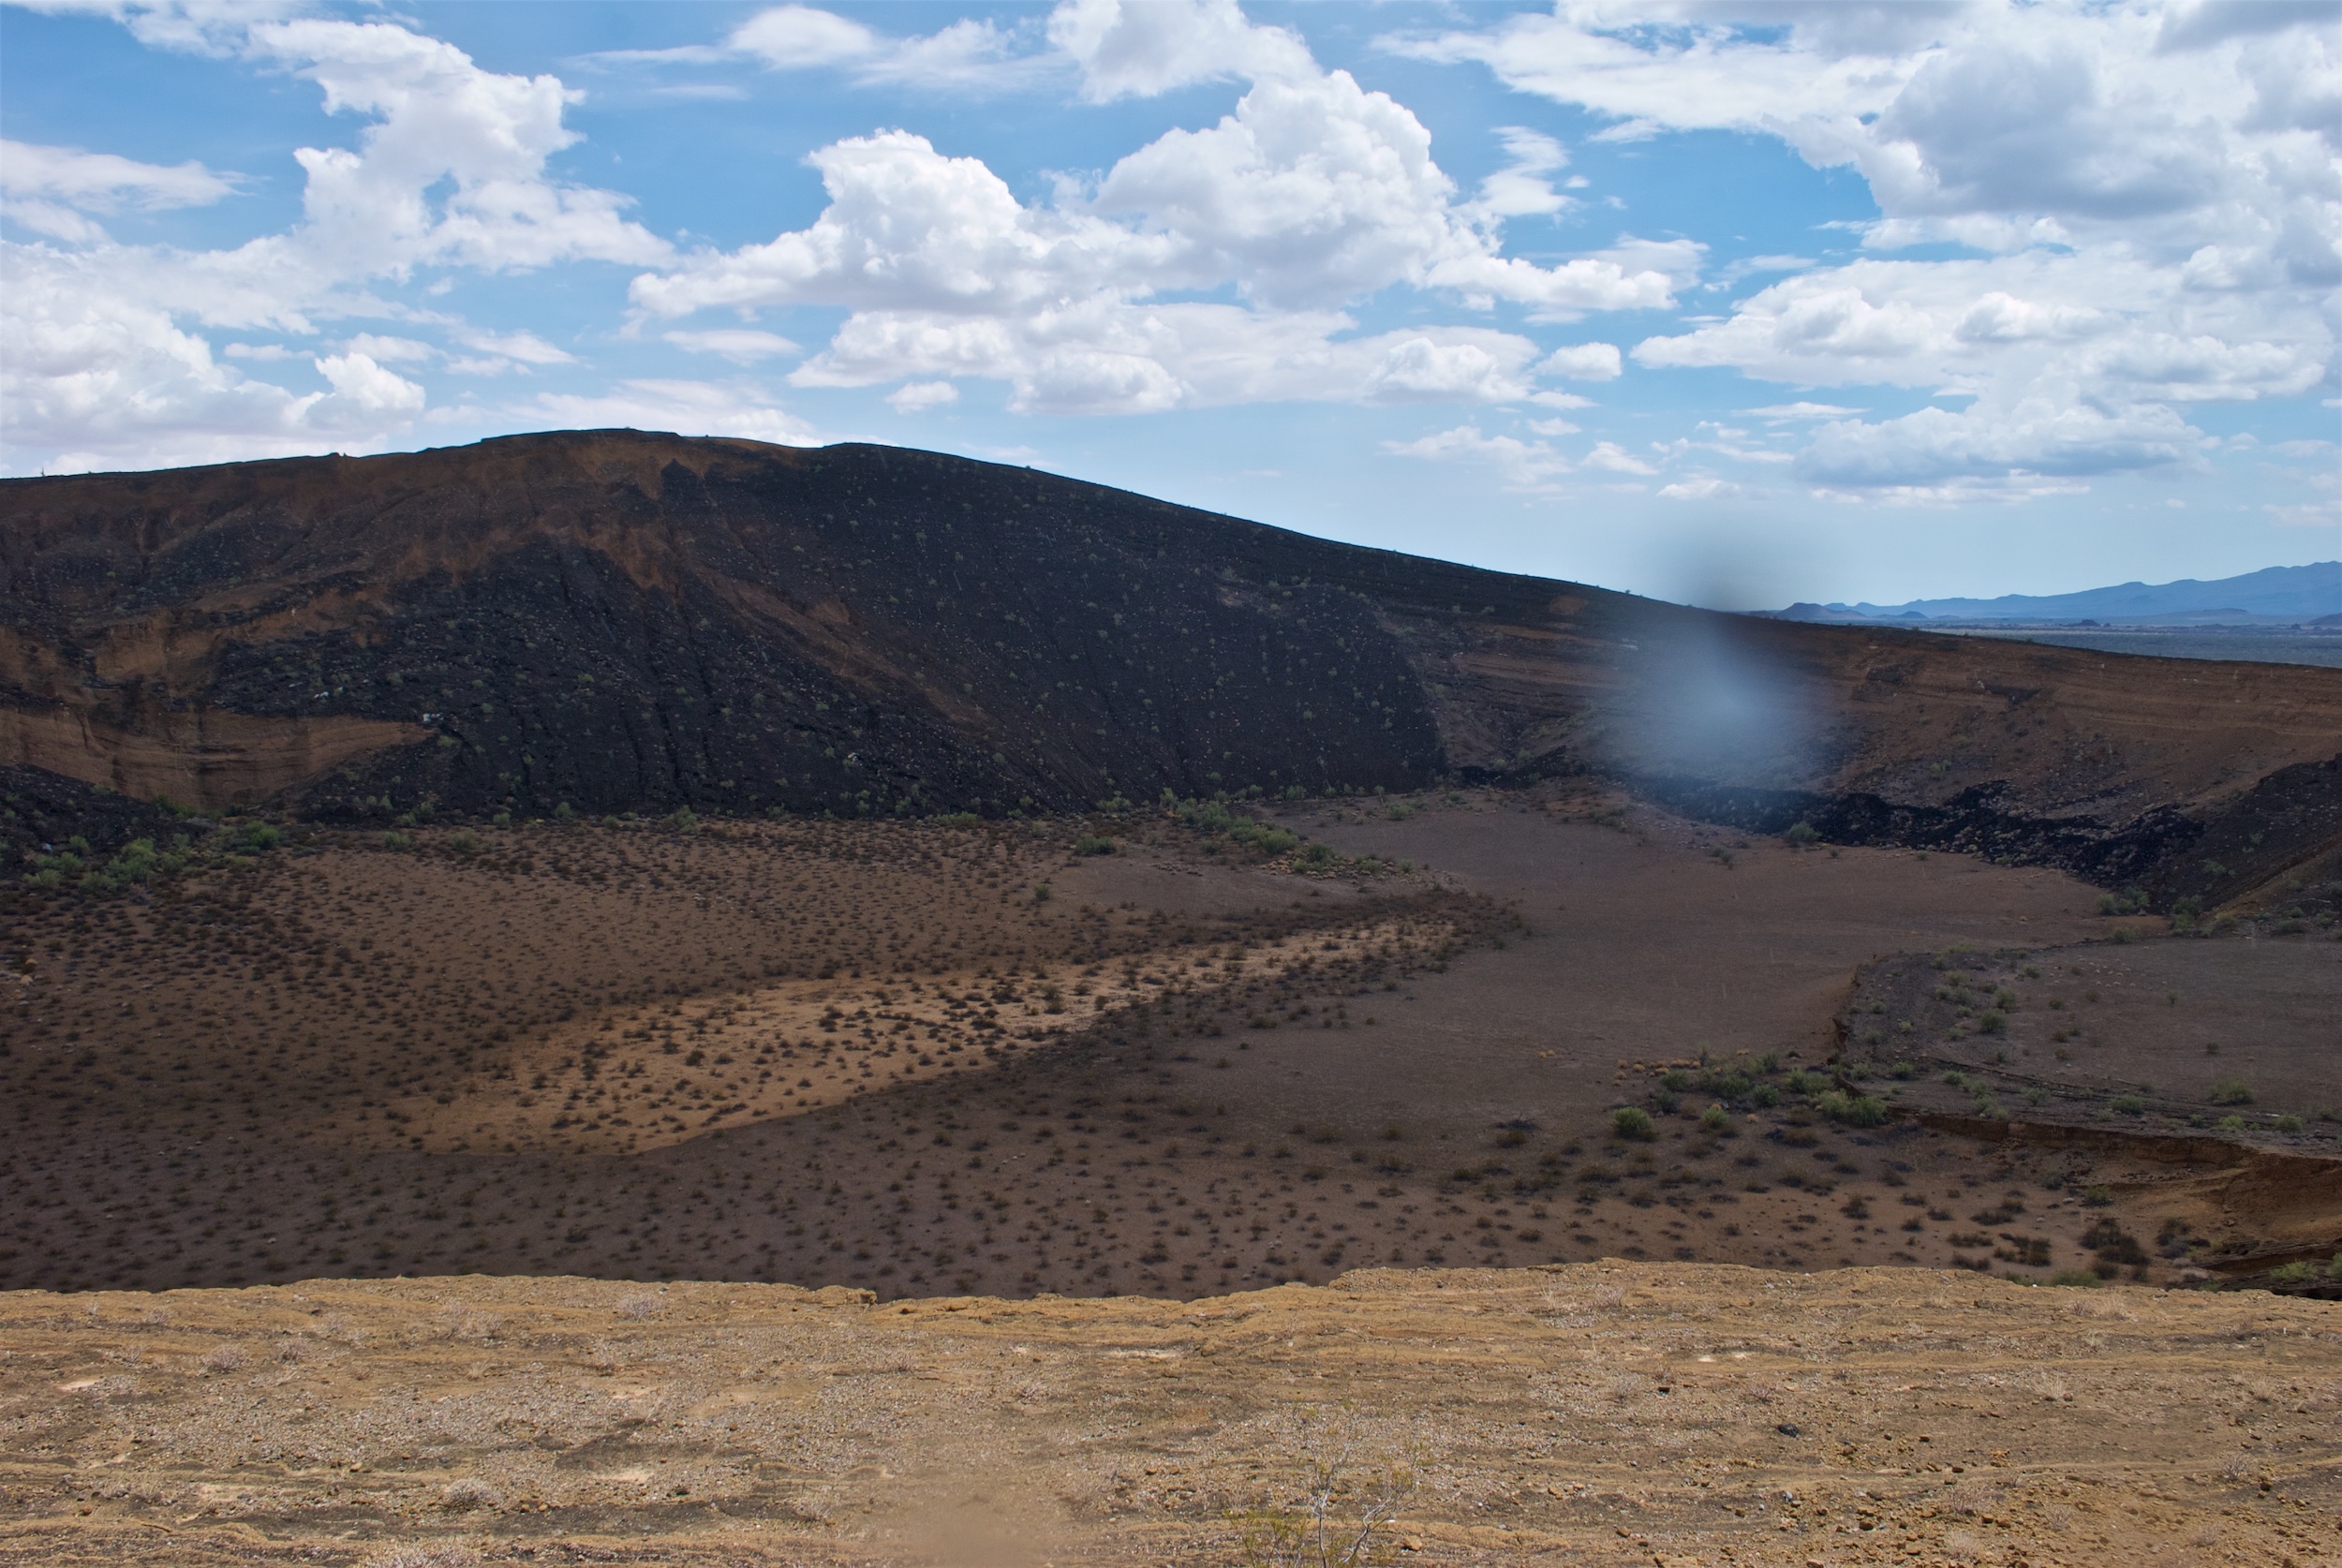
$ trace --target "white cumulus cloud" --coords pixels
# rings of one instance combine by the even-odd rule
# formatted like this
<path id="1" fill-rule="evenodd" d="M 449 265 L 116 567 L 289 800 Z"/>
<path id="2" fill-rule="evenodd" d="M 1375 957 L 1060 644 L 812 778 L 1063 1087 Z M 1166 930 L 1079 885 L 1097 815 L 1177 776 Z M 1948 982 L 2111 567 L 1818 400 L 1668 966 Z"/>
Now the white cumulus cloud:
<path id="1" fill-rule="evenodd" d="M 733 49 L 757 57 L 775 69 L 809 69 L 865 60 L 882 51 L 882 40 L 869 27 L 832 12 L 802 5 L 784 5 L 758 13 L 734 30 L 728 41 Z"/>
<path id="2" fill-rule="evenodd" d="M 230 194 L 233 186 L 226 178 L 192 161 L 166 168 L 111 155 L 0 139 L 0 213 L 36 231 L 73 243 L 102 241 L 106 230 L 90 216 L 128 208 L 149 210 L 207 205 Z"/>
<path id="3" fill-rule="evenodd" d="M 1251 81 L 1233 111 L 1208 126 L 1173 129 L 1118 161 L 1088 189 L 1062 184 L 1054 201 L 1024 202 L 979 158 L 949 155 L 908 130 L 845 139 L 812 154 L 829 202 L 810 226 L 731 251 L 707 251 L 635 279 L 630 298 L 646 316 L 675 321 L 703 310 L 839 306 L 852 314 L 793 377 L 799 385 L 861 385 L 974 376 L 1007 380 L 1017 410 L 1129 412 L 1269 399 L 1508 401 L 1531 395 L 1534 345 L 1516 333 L 1445 324 L 1358 337 L 1348 306 L 1392 288 L 1451 293 L 1472 306 L 1509 300 L 1558 319 L 1595 310 L 1666 306 L 1699 269 L 1700 248 L 1690 241 L 1630 242 L 1547 267 L 1501 255 L 1497 209 L 1466 201 L 1431 155 L 1430 133 L 1407 108 L 1341 71 L 1321 71 L 1288 34 L 1246 23 L 1231 5 L 1065 7 L 1053 17 L 1052 37 L 1084 62 L 1098 96 L 1145 93 L 1223 71 Z M 1167 27 L 1199 29 L 1197 47 L 1147 76 L 1115 40 Z M 1516 170 L 1553 168 L 1557 153 L 1525 132 L 1509 139 Z M 1222 290 L 1243 302 L 1233 305 L 1175 297 Z"/>
<path id="4" fill-rule="evenodd" d="M 1385 47 L 1420 59 L 1483 65 L 1509 86 L 1594 112 L 1619 140 L 1719 128 L 1780 139 L 1816 168 L 1851 168 L 1866 180 L 1883 214 L 1864 238 L 1877 258 L 1806 269 L 1737 303 L 1727 317 L 1638 344 L 1633 358 L 1652 368 L 1715 366 L 1801 387 L 1892 385 L 1967 393 L 1976 405 L 1870 423 L 1839 418 L 1821 425 L 1801 466 L 1816 481 L 1920 497 L 1951 484 L 2068 489 L 2092 474 L 2182 463 L 2198 441 L 2182 412 L 2190 404 L 2300 396 L 2335 384 L 2334 290 L 2342 277 L 2342 33 L 2319 6 L 1990 1 L 1885 7 L 1765 3 L 1648 5 L 1567 0 L 1549 13 L 1519 13 L 1489 26 L 1386 38 Z M 1885 259 L 1914 244 L 1952 244 L 1980 254 L 1940 259 Z"/>
<path id="5" fill-rule="evenodd" d="M 1536 367 L 1543 373 L 1565 378 L 1584 380 L 1605 380 L 1616 378 L 1622 372 L 1622 357 L 1617 346 L 1599 342 L 1567 346 L 1557 348 Z"/>
<path id="6" fill-rule="evenodd" d="M 959 393 L 956 385 L 947 381 L 909 382 L 887 396 L 886 401 L 897 413 L 910 414 L 953 404 L 958 400 Z"/>
<path id="7" fill-rule="evenodd" d="M 728 52 L 751 56 L 771 70 L 845 69 L 862 83 L 979 92 L 1012 90 L 1052 69 L 1054 63 L 1021 47 L 1018 37 L 986 20 L 962 19 L 932 34 L 899 37 L 881 34 L 860 22 L 810 6 L 789 4 L 763 10 L 738 26 L 725 41 Z M 698 62 L 720 55 L 703 49 L 658 52 L 652 56 Z"/>
<path id="8" fill-rule="evenodd" d="M 353 338 L 343 353 L 308 357 L 331 391 L 304 393 L 258 379 L 214 359 L 204 331 L 262 329 L 306 336 L 325 318 L 401 314 L 370 290 L 430 268 L 508 274 L 583 259 L 649 265 L 672 255 L 667 244 L 625 216 L 626 197 L 554 178 L 548 160 L 577 139 L 562 121 L 573 95 L 556 78 L 488 72 L 453 46 L 396 25 L 285 15 L 281 6 L 126 4 L 74 7 L 117 15 L 153 43 L 229 54 L 315 81 L 329 112 L 364 117 L 354 148 L 296 148 L 292 155 L 304 175 L 301 218 L 290 228 L 224 250 L 116 244 L 95 226 L 49 225 L 50 243 L 0 244 L 9 288 L 0 304 L 0 395 L 7 399 L 11 451 L 141 465 L 387 443 L 410 429 L 427 398 L 424 387 L 384 367 L 387 362 L 421 363 L 438 351 L 405 335 Z M 95 152 L 10 149 L 9 188 L 74 212 L 210 201 L 226 192 L 226 179 L 192 164 L 162 169 Z M 455 323 L 450 335 L 482 356 L 448 362 L 458 373 L 570 363 L 572 356 L 527 332 L 480 333 Z M 279 359 L 276 345 L 235 356 L 249 366 Z"/>
<path id="9" fill-rule="evenodd" d="M 1585 457 L 1582 465 L 1588 468 L 1625 474 L 1645 476 L 1654 474 L 1657 470 L 1653 465 L 1634 456 L 1613 442 L 1601 440 Z"/>
<path id="10" fill-rule="evenodd" d="M 1656 494 L 1660 498 L 1685 501 L 1699 501 L 1730 498 L 1741 494 L 1741 487 L 1736 483 L 1712 476 L 1699 476 L 1669 483 L 1659 488 Z"/>
<path id="11" fill-rule="evenodd" d="M 1384 440 L 1380 450 L 1392 455 L 1433 461 L 1472 463 L 1494 468 L 1508 490 L 1535 492 L 1552 489 L 1551 481 L 1570 471 L 1571 464 L 1545 441 L 1524 442 L 1511 436 L 1488 436 L 1475 426 L 1459 426 L 1411 440 Z"/>
<path id="12" fill-rule="evenodd" d="M 664 340 L 692 352 L 710 353 L 745 364 L 767 358 L 793 355 L 802 352 L 800 346 L 787 337 L 768 332 L 746 328 L 671 331 L 662 334 Z"/>
<path id="13" fill-rule="evenodd" d="M 179 326 L 166 308 L 109 294 L 81 269 L 82 259 L 33 246 L 8 257 L 7 303 L 0 310 L 0 392 L 5 392 L 7 444 L 47 468 L 158 466 L 339 449 L 374 451 L 412 428 L 422 390 L 357 349 L 312 361 L 329 390 L 298 392 L 258 378 L 215 358 L 206 339 Z M 254 352 L 245 361 L 292 360 L 289 354 Z"/>
<path id="14" fill-rule="evenodd" d="M 1303 40 L 1285 29 L 1254 25 L 1244 17 L 1234 0 L 1066 0 L 1053 10 L 1048 22 L 1048 38 L 1078 67 L 1084 97 L 1102 102 L 1126 96 L 1149 96 L 1204 81 L 1234 78 L 1249 80 L 1306 79 L 1316 75 L 1315 65 Z"/>
<path id="15" fill-rule="evenodd" d="M 818 445 L 833 439 L 778 404 L 765 390 L 751 383 L 721 383 L 669 378 L 636 378 L 600 393 L 546 392 L 501 410 L 511 421 L 545 428 L 629 428 L 693 436 L 726 436 L 788 445 Z"/>

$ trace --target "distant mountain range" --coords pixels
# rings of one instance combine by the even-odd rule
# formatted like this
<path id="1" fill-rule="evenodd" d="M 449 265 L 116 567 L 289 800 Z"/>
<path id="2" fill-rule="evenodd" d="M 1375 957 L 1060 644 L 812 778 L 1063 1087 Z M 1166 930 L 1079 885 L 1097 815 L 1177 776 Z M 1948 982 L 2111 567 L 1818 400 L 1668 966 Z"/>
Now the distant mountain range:
<path id="1" fill-rule="evenodd" d="M 1798 603 L 1773 614 L 1775 618 L 1813 622 L 2061 622 L 2094 621 L 2105 625 L 2195 625 L 2342 624 L 2342 560 L 2272 569 L 2216 581 L 2183 580 L 2160 584 L 2131 583 L 2061 595 L 1924 599 L 1896 605 Z"/>

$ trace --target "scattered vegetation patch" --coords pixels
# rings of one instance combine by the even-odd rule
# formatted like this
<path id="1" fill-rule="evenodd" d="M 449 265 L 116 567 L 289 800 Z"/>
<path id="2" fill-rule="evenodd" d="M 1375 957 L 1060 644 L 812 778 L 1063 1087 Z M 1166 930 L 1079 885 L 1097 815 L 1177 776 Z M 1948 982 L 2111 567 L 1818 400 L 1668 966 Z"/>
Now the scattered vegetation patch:
<path id="1" fill-rule="evenodd" d="M 1626 1106 L 1614 1109 L 1610 1115 L 1610 1124 L 1613 1133 L 1620 1138 L 1638 1141 L 1650 1141 L 1655 1137 L 1655 1124 L 1648 1112 L 1638 1106 Z"/>

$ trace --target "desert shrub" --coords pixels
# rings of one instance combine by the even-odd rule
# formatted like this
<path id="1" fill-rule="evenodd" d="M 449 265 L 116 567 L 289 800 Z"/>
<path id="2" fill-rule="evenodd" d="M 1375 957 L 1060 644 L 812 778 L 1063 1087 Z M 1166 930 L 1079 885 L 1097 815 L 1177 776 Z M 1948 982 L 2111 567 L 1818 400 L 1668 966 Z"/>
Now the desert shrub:
<path id="1" fill-rule="evenodd" d="M 1680 1093 L 1691 1087 L 1691 1080 L 1687 1074 L 1679 1070 L 1668 1070 L 1658 1076 L 1657 1083 L 1661 1088 L 1670 1092 Z"/>
<path id="2" fill-rule="evenodd" d="M 1298 836 L 1286 830 L 1247 821 L 1241 821 L 1230 829 L 1228 836 L 1237 843 L 1271 854 L 1282 853 L 1298 844 Z"/>
<path id="3" fill-rule="evenodd" d="M 2279 1266 L 2271 1271 L 2272 1282 L 2290 1285 L 2307 1284 L 2313 1282 L 2322 1271 L 2318 1265 L 2307 1260 L 2299 1260 Z"/>
<path id="4" fill-rule="evenodd" d="M 1751 1091 L 1749 1097 L 1754 1103 L 1762 1108 L 1771 1108 L 1779 1104 L 1782 1097 L 1780 1089 L 1776 1086 L 1768 1083 L 1756 1085 Z"/>
<path id="5" fill-rule="evenodd" d="M 2111 1206 L 2112 1198 L 2111 1186 L 2104 1184 L 2092 1184 L 2085 1189 L 2083 1202 L 2084 1206 L 2100 1207 Z"/>
<path id="6" fill-rule="evenodd" d="M 440 1493 L 440 1506 L 450 1511 L 466 1511 L 476 1508 L 495 1506 L 499 1500 L 498 1492 L 486 1482 L 474 1478 L 461 1478 L 447 1485 Z"/>
<path id="7" fill-rule="evenodd" d="M 384 834 L 382 842 L 384 849 L 393 851 L 404 851 L 413 850 L 414 840 L 410 835 L 397 830 L 392 830 Z"/>
<path id="8" fill-rule="evenodd" d="M 1649 1113 L 1638 1106 L 1619 1107 L 1611 1113 L 1610 1121 L 1613 1133 L 1622 1138 L 1648 1141 L 1655 1136 L 1654 1123 Z"/>
<path id="9" fill-rule="evenodd" d="M 34 856 L 34 868 L 25 875 L 25 884 L 38 891 L 54 891 L 70 886 L 86 896 L 108 897 L 136 884 L 147 882 L 157 874 L 174 875 L 185 868 L 194 857 L 185 850 L 185 838 L 183 834 L 172 852 L 158 852 L 153 839 L 142 837 L 129 842 L 103 865 L 92 865 L 95 855 L 84 838 L 76 835 L 63 851 Z"/>
<path id="10" fill-rule="evenodd" d="M 2097 912 L 2104 916 L 2119 916 L 2139 913 L 2145 906 L 2144 895 L 2134 888 L 2100 895 L 2097 905 Z"/>
<path id="11" fill-rule="evenodd" d="M 1184 823 L 1208 835 L 1224 835 L 1238 844 L 1268 855 L 1283 854 L 1301 843 L 1299 836 L 1285 829 L 1262 823 L 1232 811 L 1221 801 L 1189 801 L 1178 806 L 1177 816 Z"/>
<path id="12" fill-rule="evenodd" d="M 2299 1117 L 2288 1114 L 2279 1116 L 2275 1118 L 2274 1125 L 2276 1131 L 2289 1133 L 2297 1133 L 2304 1131 L 2304 1123 Z"/>
<path id="13" fill-rule="evenodd" d="M 1081 855 L 1104 855 L 1116 852 L 1116 845 L 1112 837 L 1097 835 L 1085 835 L 1077 839 L 1075 846 L 1075 853 Z"/>
<path id="14" fill-rule="evenodd" d="M 2250 1088 L 2244 1081 L 2237 1079 L 2227 1079 L 2216 1083 L 2211 1088 L 2208 1098 L 2214 1104 L 2245 1104 L 2252 1102 L 2254 1097 Z"/>
<path id="15" fill-rule="evenodd" d="M 1730 1126 L 1730 1115 L 1721 1103 L 1712 1103 L 1701 1113 L 1699 1120 L 1702 1129 L 1712 1133 L 1721 1132 Z"/>
<path id="16" fill-rule="evenodd" d="M 665 820 L 666 825 L 677 832 L 689 835 L 697 833 L 700 825 L 700 820 L 689 805 L 680 806 Z"/>
<path id="17" fill-rule="evenodd" d="M 449 841 L 449 847 L 456 855 L 468 857 L 478 853 L 480 847 L 478 836 L 467 828 L 452 835 Z"/>
<path id="18" fill-rule="evenodd" d="M 1300 1430 L 1288 1437 L 1288 1446 L 1299 1454 L 1304 1471 L 1297 1507 L 1262 1510 L 1249 1516 L 1238 1560 L 1248 1568 L 1363 1568 L 1390 1561 L 1392 1545 L 1386 1532 L 1396 1521 L 1416 1481 L 1404 1464 L 1373 1464 L 1363 1459 L 1355 1419 L 1346 1412 L 1336 1421 L 1322 1420 L 1314 1411 L 1306 1413 Z"/>
<path id="19" fill-rule="evenodd" d="M 566 823 L 573 820 L 576 814 L 572 806 L 565 800 L 557 801 L 552 814 L 556 821 Z"/>
<path id="20" fill-rule="evenodd" d="M 2231 1114 L 2219 1118 L 2214 1125 L 2217 1131 L 2233 1134 L 2247 1132 L 2247 1125 L 2241 1115 Z"/>
<path id="21" fill-rule="evenodd" d="M 2097 1288 L 2103 1282 L 2095 1272 L 2084 1269 L 2061 1270 L 2051 1278 L 2050 1283 L 2053 1286 L 2074 1288 Z"/>
<path id="22" fill-rule="evenodd" d="M 1679 1096 L 1666 1089 L 1654 1090 L 1651 1097 L 1652 1105 L 1660 1115 L 1672 1115 L 1679 1109 L 1681 1102 Z"/>
<path id="23" fill-rule="evenodd" d="M 1701 1075 L 1698 1087 L 1720 1100 L 1735 1100 L 1747 1096 L 1755 1087 L 1753 1080 L 1743 1073 L 1730 1070 L 1711 1070 Z"/>
<path id="24" fill-rule="evenodd" d="M 1180 821 L 1208 834 L 1227 833 L 1240 820 L 1221 802 L 1189 801 L 1179 807 L 1178 812 Z"/>
<path id="25" fill-rule="evenodd" d="M 1801 820 L 1792 824 L 1782 836 L 1790 844 L 1802 847 L 1816 842 L 1821 836 L 1809 821 Z"/>
<path id="26" fill-rule="evenodd" d="M 152 838 L 141 837 L 133 840 L 117 852 L 109 865 L 109 872 L 124 882 L 141 882 L 147 880 L 160 859 Z"/>
<path id="27" fill-rule="evenodd" d="M 2146 1108 L 2144 1099 L 2133 1093 L 2115 1096 L 2110 1102 L 2111 1108 L 2118 1114 L 2134 1117 L 2143 1116 Z"/>
<path id="28" fill-rule="evenodd" d="M 1980 1031 L 1987 1034 L 1997 1035 L 2006 1031 L 2006 1016 L 1998 1010 L 1989 1010 L 1979 1016 L 1978 1025 Z"/>
<path id="29" fill-rule="evenodd" d="M 1885 1103 L 1874 1097 L 1858 1094 L 1849 1095 L 1834 1089 L 1823 1092 L 1817 1102 L 1818 1108 L 1832 1120 L 1858 1127 L 1875 1127 L 1882 1125 L 1890 1118 Z"/>
<path id="30" fill-rule="evenodd" d="M 2096 1220 L 2081 1238 L 2083 1246 L 2095 1251 L 2101 1264 L 2133 1267 L 2143 1266 L 2149 1260 L 2142 1245 L 2113 1218 L 2108 1217 Z"/>
<path id="31" fill-rule="evenodd" d="M 256 821 L 244 823 L 233 840 L 233 849 L 245 851 L 259 851 L 272 850 L 282 842 L 282 833 L 271 824 Z"/>

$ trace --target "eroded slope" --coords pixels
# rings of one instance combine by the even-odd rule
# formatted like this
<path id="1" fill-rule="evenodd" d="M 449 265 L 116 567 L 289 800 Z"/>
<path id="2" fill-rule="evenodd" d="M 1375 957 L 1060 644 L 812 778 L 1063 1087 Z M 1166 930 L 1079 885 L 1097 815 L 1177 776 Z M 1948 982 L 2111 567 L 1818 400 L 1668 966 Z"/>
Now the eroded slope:
<path id="1" fill-rule="evenodd" d="M 2158 897 L 2231 897 L 2331 851 L 2342 834 L 2332 762 L 2342 748 L 2342 673 L 2295 667 L 2139 659 L 2038 645 L 1714 616 L 1585 587 L 1334 544 L 1022 469 L 880 447 L 794 450 L 616 431 L 512 437 L 432 452 L 0 483 L 0 761 L 212 808 L 281 799 L 340 817 L 392 816 L 425 796 L 463 812 L 696 808 L 877 816 L 1081 806 L 1114 796 L 1356 789 L 1591 771 L 1634 779 L 1690 810 L 1749 811 L 1715 790 L 1792 791 L 1771 806 L 1844 827 L 1851 841 L 1912 841 L 1965 828 L 1975 846 L 2146 881 Z M 2189 845 L 2235 817 L 2234 846 L 2204 854 Z"/>

